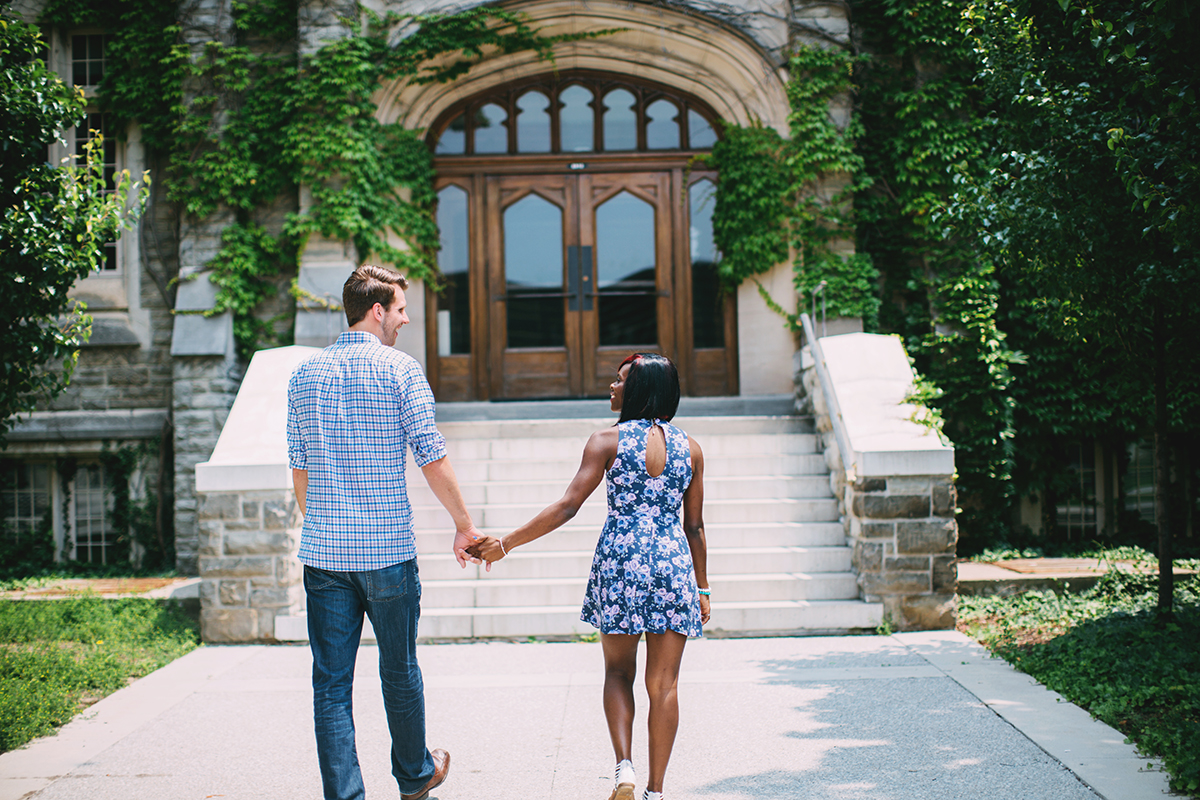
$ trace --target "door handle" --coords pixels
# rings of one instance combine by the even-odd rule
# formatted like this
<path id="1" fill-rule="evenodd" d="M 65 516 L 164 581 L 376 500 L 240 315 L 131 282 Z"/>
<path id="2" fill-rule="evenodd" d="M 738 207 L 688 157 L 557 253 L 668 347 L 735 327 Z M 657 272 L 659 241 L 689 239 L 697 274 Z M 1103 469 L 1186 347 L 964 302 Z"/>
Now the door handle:
<path id="1" fill-rule="evenodd" d="M 570 293 L 564 292 L 556 292 L 552 291 L 540 292 L 519 292 L 504 294 L 493 295 L 491 299 L 495 302 L 506 302 L 510 300 L 514 300 L 536 298 L 554 298 L 571 297 Z"/>
<path id="2" fill-rule="evenodd" d="M 569 298 L 568 307 L 569 311 L 592 311 L 594 306 L 592 287 L 593 261 L 593 247 L 572 245 L 567 247 L 568 271 L 568 294 Z"/>
<path id="3" fill-rule="evenodd" d="M 605 290 L 587 295 L 592 298 L 605 297 L 628 296 L 655 297 L 662 297 L 666 298 L 671 296 L 670 290 L 651 290 L 640 291 L 611 291 Z"/>

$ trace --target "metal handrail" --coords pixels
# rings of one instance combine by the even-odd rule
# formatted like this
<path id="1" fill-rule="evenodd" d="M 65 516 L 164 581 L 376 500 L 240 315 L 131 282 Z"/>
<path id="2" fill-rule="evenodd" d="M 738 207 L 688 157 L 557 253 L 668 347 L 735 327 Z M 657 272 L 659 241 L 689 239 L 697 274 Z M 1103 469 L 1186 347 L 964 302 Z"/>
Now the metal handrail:
<path id="1" fill-rule="evenodd" d="M 826 298 L 825 291 L 827 287 L 827 280 L 822 280 L 813 288 L 811 293 L 812 297 L 811 306 L 812 304 L 812 317 L 815 321 L 816 315 L 816 297 L 819 292 L 821 296 L 821 309 L 822 337 L 827 336 L 826 317 Z"/>
<path id="2" fill-rule="evenodd" d="M 830 378 L 822 347 L 815 334 L 815 327 L 809 314 L 801 313 L 800 318 L 823 392 L 838 448 L 841 456 L 847 482 L 854 482 L 857 468 L 855 454 L 850 447 L 840 406 Z"/>

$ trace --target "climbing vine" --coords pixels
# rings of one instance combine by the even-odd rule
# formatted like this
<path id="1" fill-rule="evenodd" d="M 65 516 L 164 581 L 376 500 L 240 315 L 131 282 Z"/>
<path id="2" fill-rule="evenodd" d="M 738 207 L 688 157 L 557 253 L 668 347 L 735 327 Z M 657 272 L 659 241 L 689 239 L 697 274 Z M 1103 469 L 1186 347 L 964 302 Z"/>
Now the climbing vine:
<path id="1" fill-rule="evenodd" d="M 292 328 L 280 319 L 260 319 L 262 304 L 277 293 L 282 277 L 295 272 L 306 240 L 314 234 L 355 244 L 359 256 L 392 264 L 411 278 L 437 283 L 435 202 L 431 154 L 417 132 L 379 121 L 373 96 L 384 82 L 405 79 L 420 83 L 448 81 L 464 73 L 487 54 L 532 51 L 550 61 L 554 44 L 605 35 L 607 31 L 544 37 L 521 14 L 492 7 L 471 8 L 455 14 L 379 15 L 359 6 L 353 19 L 342 19 L 346 34 L 299 59 L 296 0 L 238 0 L 232 4 L 235 41 L 211 40 L 189 47 L 174 21 L 175 3 L 168 0 L 103 0 L 98 5 L 75 0 L 54 0 L 43 19 L 65 26 L 95 25 L 118 32 L 120 49 L 133 44 L 137 57 L 114 59 L 101 86 L 101 103 L 142 124 L 144 142 L 166 154 L 168 198 L 194 220 L 228 214 L 220 250 L 209 263 L 218 294 L 211 314 L 233 312 L 238 350 L 245 357 L 262 345 L 281 341 Z M 172 21 L 152 31 L 139 19 L 141 13 L 157 22 Z"/>
<path id="2" fill-rule="evenodd" d="M 874 284 L 876 273 L 867 256 L 851 254 L 854 222 L 849 203 L 854 185 L 846 179 L 861 174 L 862 160 L 853 147 L 862 126 L 853 116 L 841 123 L 834 118 L 830 105 L 848 99 L 855 59 L 843 51 L 799 47 L 789 60 L 789 139 L 762 125 L 744 127 L 727 124 L 708 161 L 718 172 L 718 190 L 713 222 L 716 243 L 723 256 L 718 269 L 727 286 L 735 286 L 764 272 L 793 255 L 794 283 L 800 296 L 807 296 L 824 280 L 826 303 L 831 315 L 863 317 L 871 326 L 879 308 Z M 799 328 L 798 314 L 790 314 L 759 285 L 768 305 L 785 316 L 792 327 Z"/>

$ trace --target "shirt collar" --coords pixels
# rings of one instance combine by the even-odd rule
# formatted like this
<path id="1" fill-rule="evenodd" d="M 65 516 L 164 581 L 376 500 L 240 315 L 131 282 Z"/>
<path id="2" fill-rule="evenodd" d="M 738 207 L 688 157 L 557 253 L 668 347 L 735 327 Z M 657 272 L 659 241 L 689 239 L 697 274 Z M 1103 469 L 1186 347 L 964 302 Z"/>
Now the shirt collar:
<path id="1" fill-rule="evenodd" d="M 338 346 L 343 346 L 372 343 L 382 346 L 382 342 L 374 334 L 364 331 L 345 331 L 340 334 L 335 344 Z"/>

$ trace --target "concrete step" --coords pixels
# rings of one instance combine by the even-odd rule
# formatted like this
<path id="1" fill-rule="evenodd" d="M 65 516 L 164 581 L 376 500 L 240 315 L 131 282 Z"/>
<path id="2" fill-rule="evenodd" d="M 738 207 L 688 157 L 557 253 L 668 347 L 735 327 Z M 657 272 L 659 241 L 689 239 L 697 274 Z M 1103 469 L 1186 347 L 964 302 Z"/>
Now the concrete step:
<path id="1" fill-rule="evenodd" d="M 706 501 L 722 499 L 820 498 L 833 496 L 827 475 L 803 476 L 758 475 L 754 476 L 707 476 L 704 482 L 704 496 Z M 569 479 L 539 480 L 523 477 L 517 481 L 511 472 L 507 479 L 482 482 L 459 482 L 467 506 L 522 504 L 537 503 L 547 505 L 560 499 L 569 485 Z M 409 498 L 414 506 L 433 506 L 439 504 L 436 497 L 424 480 L 412 482 L 409 488 Z M 590 500 L 604 500 L 607 491 L 603 482 L 593 493 Z"/>
<path id="2" fill-rule="evenodd" d="M 562 452 L 545 454 L 540 458 L 525 461 L 516 467 L 511 459 L 460 459 L 452 456 L 451 461 L 459 481 L 464 484 L 494 481 L 511 481 L 515 479 L 535 481 L 561 481 L 563 488 L 578 471 L 582 456 L 582 448 L 577 452 Z M 779 476 L 808 476 L 829 475 L 823 454 L 765 454 L 708 458 L 706 450 L 705 476 L 707 480 L 722 477 Z M 426 484 L 419 469 L 410 458 L 407 472 L 410 492 Z"/>
<path id="3" fill-rule="evenodd" d="M 447 453 L 452 462 L 475 460 L 537 461 L 549 458 L 562 461 L 569 455 L 581 456 L 590 432 L 586 435 L 570 437 L 474 438 L 454 438 L 447 436 Z M 744 457 L 782 455 L 814 455 L 818 453 L 816 434 L 790 433 L 718 434 L 714 433 L 706 438 L 695 436 L 706 457 Z"/>
<path id="4" fill-rule="evenodd" d="M 586 438 L 596 431 L 616 425 L 617 415 L 562 419 L 535 419 L 456 421 L 442 421 L 439 414 L 438 428 L 447 439 L 518 439 Z M 761 415 L 731 416 L 679 415 L 671 422 L 692 436 L 782 434 L 810 434 L 816 431 L 811 417 Z"/>
<path id="5" fill-rule="evenodd" d="M 768 502 L 761 499 L 706 499 L 704 506 L 705 523 L 831 522 L 838 519 L 837 501 L 831 497 L 809 499 L 783 498 L 773 499 Z M 544 504 L 515 504 L 467 505 L 477 526 L 489 528 L 514 529 L 526 523 L 544 508 Z M 419 531 L 453 530 L 452 519 L 441 506 L 413 506 L 414 527 Z M 602 498 L 594 496 L 579 509 L 573 523 L 601 527 L 608 511 Z"/>
<path id="6" fill-rule="evenodd" d="M 824 547 L 839 547 L 845 544 L 845 534 L 840 522 L 782 522 L 778 523 L 706 523 L 706 539 L 709 547 L 760 547 L 785 546 L 819 548 Z M 537 552 L 553 550 L 594 550 L 602 527 L 593 525 L 580 525 L 572 523 L 520 548 L 522 552 Z M 439 554 L 450 551 L 452 531 L 448 527 L 439 530 L 427 529 L 416 536 L 418 551 L 423 554 Z M 484 528 L 483 533 L 499 536 L 509 533 L 512 529 Z"/>
<path id="7" fill-rule="evenodd" d="M 710 622 L 705 628 L 706 635 L 737 635 L 752 631 L 760 632 L 806 634 L 817 632 L 842 632 L 873 629 L 882 622 L 882 605 L 852 600 L 793 600 L 774 601 L 713 602 Z M 485 637 L 511 638 L 584 636 L 596 634 L 595 628 L 579 619 L 581 603 L 543 606 L 497 607 L 482 609 L 423 609 L 418 635 L 430 639 Z"/>
<path id="8" fill-rule="evenodd" d="M 594 547 L 586 549 L 572 550 L 535 550 L 525 547 L 515 551 L 488 571 L 485 566 L 468 563 L 464 569 L 449 551 L 422 554 L 418 563 L 423 586 L 439 580 L 478 580 L 584 578 L 589 574 L 594 556 Z M 810 548 L 778 546 L 774 547 L 732 548 L 709 547 L 707 557 L 707 571 L 710 578 L 720 575 L 777 572 L 800 573 L 837 573 L 849 571 L 851 553 L 849 547 Z"/>
<path id="9" fill-rule="evenodd" d="M 583 604 L 587 581 L 585 577 L 556 577 L 552 578 L 499 578 L 422 581 L 422 614 L 434 609 L 543 606 Z M 816 600 L 853 599 L 857 593 L 856 577 L 850 573 L 782 573 L 731 575 L 710 574 L 710 585 L 715 596 L 726 602 Z"/>

